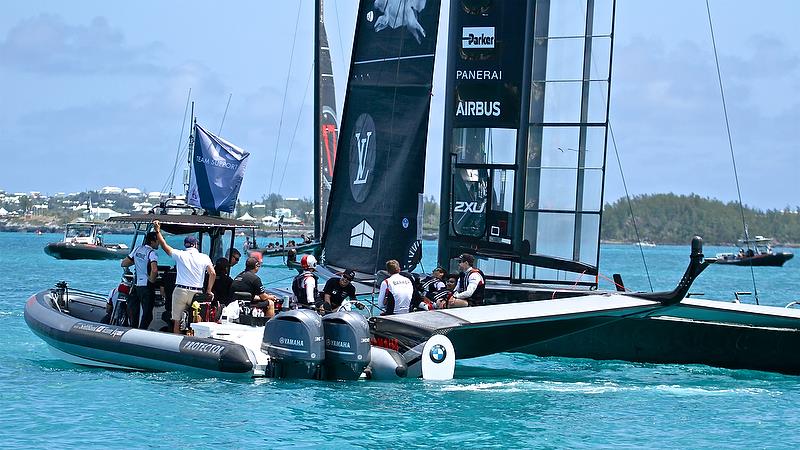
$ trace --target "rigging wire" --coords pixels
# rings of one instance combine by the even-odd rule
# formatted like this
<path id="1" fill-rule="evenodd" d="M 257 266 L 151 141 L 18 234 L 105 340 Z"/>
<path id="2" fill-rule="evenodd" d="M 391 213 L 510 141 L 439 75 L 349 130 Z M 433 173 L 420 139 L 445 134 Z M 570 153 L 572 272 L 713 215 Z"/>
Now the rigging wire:
<path id="1" fill-rule="evenodd" d="M 339 55 L 342 66 L 341 65 L 342 69 L 345 73 L 348 72 L 348 67 L 346 63 L 344 52 L 345 52 L 345 48 L 343 44 L 342 33 L 341 21 L 339 17 L 339 12 L 338 3 L 335 1 L 334 6 L 336 21 L 337 30 L 337 34 L 339 42 Z M 337 111 L 338 117 L 341 117 L 341 113 Z"/>
<path id="2" fill-rule="evenodd" d="M 217 136 L 222 136 L 221 134 L 222 130 L 228 110 L 232 96 L 232 93 L 230 93 L 229 96 L 223 115 Z"/>
<path id="3" fill-rule="evenodd" d="M 748 231 L 745 216 L 737 168 L 728 115 L 717 49 L 711 15 L 709 2 L 706 0 L 708 20 L 715 60 L 719 86 L 722 102 L 728 141 L 737 190 L 738 200 L 745 240 L 749 250 L 750 246 Z M 753 266 L 751 261 L 750 269 L 753 286 L 754 298 L 757 305 L 759 304 L 759 300 Z"/>
<path id="4" fill-rule="evenodd" d="M 275 148 L 272 168 L 270 176 L 269 186 L 267 194 L 272 194 L 272 185 L 275 172 L 275 167 L 277 163 L 278 150 L 279 146 L 283 120 L 285 111 L 286 100 L 293 61 L 293 57 L 297 40 L 297 32 L 300 20 L 300 14 L 302 7 L 302 2 L 298 2 L 298 7 L 292 48 L 290 54 L 290 59 L 286 78 L 278 129 Z"/>
<path id="5" fill-rule="evenodd" d="M 299 111 L 297 120 L 292 137 L 289 144 L 289 148 L 281 177 L 280 182 L 278 186 L 277 193 L 280 194 L 282 189 L 282 186 L 293 149 L 294 142 L 297 134 L 302 117 L 302 105 L 300 111 Z M 309 88 L 310 83 L 313 77 L 314 70 L 313 64 L 308 77 L 303 99 L 301 105 L 305 104 Z"/>
<path id="6" fill-rule="evenodd" d="M 654 291 L 648 267 L 646 261 L 636 220 L 633 209 L 631 200 L 618 151 L 614 133 L 609 118 L 608 127 L 614 150 L 620 173 L 631 218 L 639 249 L 651 292 Z"/>
<path id="7" fill-rule="evenodd" d="M 181 145 L 182 147 L 183 134 L 186 123 L 186 117 L 188 113 L 192 89 L 189 87 L 185 109 L 181 129 L 179 137 L 175 160 L 173 166 L 171 174 L 167 181 L 162 187 L 161 192 L 164 192 L 168 186 L 169 188 L 170 195 L 173 193 L 174 181 L 178 165 L 181 158 L 182 152 Z"/>

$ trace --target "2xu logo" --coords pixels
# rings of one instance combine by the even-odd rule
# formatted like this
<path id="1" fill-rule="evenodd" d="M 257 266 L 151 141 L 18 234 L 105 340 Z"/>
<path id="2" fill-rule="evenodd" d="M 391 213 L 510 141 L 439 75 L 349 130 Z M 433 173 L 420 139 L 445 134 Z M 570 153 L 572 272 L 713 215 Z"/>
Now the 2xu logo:
<path id="1" fill-rule="evenodd" d="M 457 201 L 455 203 L 454 212 L 467 213 L 477 213 L 475 214 L 483 213 L 485 209 L 485 203 L 471 202 Z"/>

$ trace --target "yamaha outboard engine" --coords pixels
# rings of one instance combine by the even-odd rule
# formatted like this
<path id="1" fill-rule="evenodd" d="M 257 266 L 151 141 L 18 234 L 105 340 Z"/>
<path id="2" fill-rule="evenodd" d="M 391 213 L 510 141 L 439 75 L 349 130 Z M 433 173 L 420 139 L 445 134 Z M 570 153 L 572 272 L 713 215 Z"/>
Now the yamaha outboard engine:
<path id="1" fill-rule="evenodd" d="M 281 312 L 266 323 L 261 349 L 271 357 L 269 375 L 278 378 L 290 378 L 317 379 L 321 378 L 322 362 L 325 356 L 324 337 L 321 318 L 315 311 L 302 309 Z"/>
<path id="2" fill-rule="evenodd" d="M 370 338 L 368 322 L 364 316 L 356 312 L 342 311 L 326 315 L 322 318 L 325 340 L 325 357 L 324 364 L 326 379 L 354 380 L 358 379 L 370 361 Z"/>

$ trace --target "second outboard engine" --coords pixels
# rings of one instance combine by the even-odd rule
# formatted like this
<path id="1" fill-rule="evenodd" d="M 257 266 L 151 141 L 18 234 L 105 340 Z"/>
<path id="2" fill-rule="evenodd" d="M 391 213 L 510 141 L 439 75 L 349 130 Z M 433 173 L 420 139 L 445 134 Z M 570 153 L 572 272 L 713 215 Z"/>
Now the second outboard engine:
<path id="1" fill-rule="evenodd" d="M 370 361 L 370 338 L 368 322 L 364 316 L 356 312 L 342 311 L 326 315 L 322 318 L 325 340 L 325 358 L 324 363 L 326 379 L 354 380 L 358 379 Z"/>
<path id="2" fill-rule="evenodd" d="M 317 379 L 321 378 L 322 364 L 325 354 L 323 328 L 321 318 L 315 311 L 302 309 L 281 312 L 266 323 L 261 350 L 270 355 L 271 361 L 268 375 L 278 378 L 290 378 Z"/>

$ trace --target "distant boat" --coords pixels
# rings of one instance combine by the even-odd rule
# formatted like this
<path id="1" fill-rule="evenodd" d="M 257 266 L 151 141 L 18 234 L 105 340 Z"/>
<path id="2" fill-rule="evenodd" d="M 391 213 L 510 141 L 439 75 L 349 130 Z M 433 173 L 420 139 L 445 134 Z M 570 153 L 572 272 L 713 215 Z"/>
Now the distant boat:
<path id="1" fill-rule="evenodd" d="M 743 266 L 766 266 L 781 267 L 787 261 L 793 258 L 793 253 L 789 252 L 777 252 L 772 249 L 771 244 L 774 239 L 761 236 L 756 236 L 755 238 L 749 239 L 742 239 L 736 242 L 740 248 L 739 253 L 720 253 L 716 255 L 718 264 L 736 265 Z"/>
<path id="2" fill-rule="evenodd" d="M 82 259 L 103 260 L 119 260 L 128 255 L 130 249 L 127 245 L 115 243 L 111 244 L 104 244 L 96 223 L 69 223 L 66 228 L 63 239 L 59 242 L 48 243 L 43 251 L 56 259 L 78 260 Z"/>
<path id="3" fill-rule="evenodd" d="M 643 247 L 656 247 L 656 244 L 650 241 L 648 241 L 644 240 L 646 241 L 637 242 L 633 244 L 634 246 Z"/>

